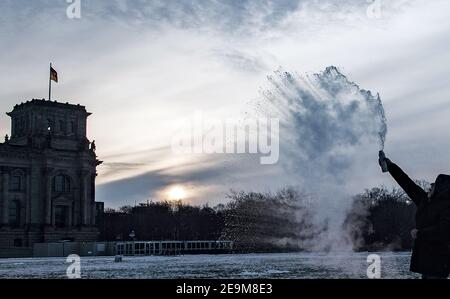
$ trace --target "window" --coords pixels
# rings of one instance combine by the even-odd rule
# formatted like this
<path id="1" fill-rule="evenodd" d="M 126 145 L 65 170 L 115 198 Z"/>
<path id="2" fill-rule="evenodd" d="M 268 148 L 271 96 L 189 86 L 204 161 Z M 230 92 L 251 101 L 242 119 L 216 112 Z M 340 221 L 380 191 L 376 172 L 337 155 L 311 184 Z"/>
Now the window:
<path id="1" fill-rule="evenodd" d="M 23 187 L 22 176 L 20 175 L 13 175 L 10 180 L 10 190 L 13 191 L 21 191 Z"/>
<path id="2" fill-rule="evenodd" d="M 55 209 L 55 226 L 59 228 L 63 228 L 67 226 L 67 212 L 68 208 L 65 206 L 56 206 Z"/>
<path id="3" fill-rule="evenodd" d="M 66 125 L 65 121 L 61 120 L 59 122 L 59 128 L 60 132 L 65 134 L 66 132 Z"/>
<path id="4" fill-rule="evenodd" d="M 75 134 L 75 123 L 76 122 L 73 121 L 69 122 L 69 130 L 68 130 L 70 134 Z"/>
<path id="5" fill-rule="evenodd" d="M 55 176 L 53 180 L 53 191 L 57 193 L 66 193 L 70 192 L 70 180 L 67 176 L 63 175 L 57 175 L 59 176 Z"/>
<path id="6" fill-rule="evenodd" d="M 9 225 L 14 227 L 20 225 L 20 202 L 16 200 L 15 201 L 11 201 L 9 204 Z"/>
<path id="7" fill-rule="evenodd" d="M 117 254 L 119 255 L 123 255 L 125 251 L 124 248 L 124 244 L 118 244 L 117 247 Z"/>

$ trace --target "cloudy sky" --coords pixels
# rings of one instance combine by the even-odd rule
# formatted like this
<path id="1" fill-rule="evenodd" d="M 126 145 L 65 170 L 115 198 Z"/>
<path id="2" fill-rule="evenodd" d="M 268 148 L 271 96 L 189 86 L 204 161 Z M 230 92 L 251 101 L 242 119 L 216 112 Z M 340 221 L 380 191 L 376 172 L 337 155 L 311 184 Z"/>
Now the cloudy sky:
<path id="1" fill-rule="evenodd" d="M 67 0 L 0 0 L 0 112 L 0 134 L 5 135 L 10 131 L 9 119 L 3 112 L 10 111 L 13 105 L 27 99 L 47 97 L 48 65 L 51 60 L 59 73 L 60 83 L 54 86 L 54 99 L 83 104 L 93 113 L 89 120 L 89 138 L 96 141 L 99 158 L 105 162 L 99 169 L 97 200 L 106 202 L 107 206 L 114 207 L 154 199 L 166 199 L 175 185 L 184 190 L 187 201 L 196 204 L 225 202 L 225 194 L 230 188 L 250 190 L 273 190 L 286 185 L 295 185 L 297 180 L 278 165 L 269 166 L 259 165 L 259 157 L 244 155 L 229 156 L 207 155 L 176 155 L 171 150 L 171 141 L 183 120 L 200 111 L 213 118 L 242 117 L 251 110 L 267 83 L 267 76 L 279 68 L 300 73 L 316 73 L 333 64 L 362 87 L 379 93 L 385 106 L 389 131 L 385 151 L 415 178 L 433 180 L 438 173 L 450 173 L 450 42 L 450 1 L 403 0 L 383 1 L 348 0 L 344 1 L 312 0 L 81 0 L 81 19 L 67 18 Z M 374 159 L 361 168 L 358 181 L 353 183 L 354 193 L 379 184 L 392 185 L 392 179 L 379 173 L 374 148 Z"/>

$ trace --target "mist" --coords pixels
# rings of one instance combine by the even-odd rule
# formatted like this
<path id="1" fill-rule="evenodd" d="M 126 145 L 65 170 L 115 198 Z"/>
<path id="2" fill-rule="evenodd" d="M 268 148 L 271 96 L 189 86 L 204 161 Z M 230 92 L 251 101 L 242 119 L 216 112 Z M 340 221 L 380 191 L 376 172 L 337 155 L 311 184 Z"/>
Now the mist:
<path id="1" fill-rule="evenodd" d="M 387 133 L 387 124 L 384 109 L 379 95 L 363 89 L 350 80 L 335 67 L 331 66 L 320 73 L 311 75 L 307 74 L 301 75 L 280 69 L 268 77 L 268 86 L 263 89 L 262 97 L 257 106 L 258 114 L 280 119 L 280 162 L 287 176 L 295 178 L 302 189 L 310 193 L 312 198 L 310 208 L 313 212 L 315 226 L 326 229 L 315 230 L 320 232 L 314 239 L 311 249 L 321 251 L 342 251 L 351 250 L 351 242 L 342 227 L 352 202 L 352 194 L 349 190 L 349 185 L 357 180 L 360 166 L 377 160 L 366 161 L 369 154 L 377 155 L 378 151 L 383 149 Z"/>

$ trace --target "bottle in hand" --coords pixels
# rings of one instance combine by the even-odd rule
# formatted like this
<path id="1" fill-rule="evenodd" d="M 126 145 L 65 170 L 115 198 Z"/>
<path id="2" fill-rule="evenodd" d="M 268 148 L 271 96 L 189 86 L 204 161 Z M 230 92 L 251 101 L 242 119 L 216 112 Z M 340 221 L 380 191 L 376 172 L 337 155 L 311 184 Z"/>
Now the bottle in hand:
<path id="1" fill-rule="evenodd" d="M 388 168 L 386 160 L 386 157 L 384 151 L 380 151 L 379 154 L 379 163 L 383 172 L 384 173 L 388 172 Z"/>

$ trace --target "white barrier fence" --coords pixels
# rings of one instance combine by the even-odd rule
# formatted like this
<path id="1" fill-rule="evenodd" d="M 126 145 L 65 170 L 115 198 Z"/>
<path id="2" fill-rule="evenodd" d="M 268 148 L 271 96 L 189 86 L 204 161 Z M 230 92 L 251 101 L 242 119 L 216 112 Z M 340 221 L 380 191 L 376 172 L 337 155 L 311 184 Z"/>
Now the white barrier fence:
<path id="1" fill-rule="evenodd" d="M 206 253 L 230 253 L 233 249 L 233 241 L 135 241 L 133 242 L 120 242 L 116 244 L 116 254 L 119 255 L 162 255 L 187 254 Z"/>
<path id="2" fill-rule="evenodd" d="M 130 241 L 128 242 L 70 242 L 48 243 L 37 243 L 33 244 L 33 257 L 65 257 L 74 254 L 81 256 L 103 256 L 124 255 L 129 256 L 160 255 L 193 254 L 208 253 L 212 254 L 225 253 L 231 253 L 233 249 L 233 241 Z"/>

